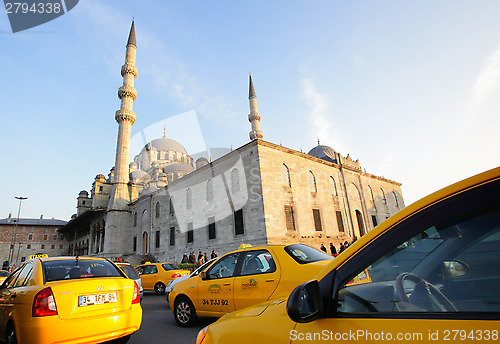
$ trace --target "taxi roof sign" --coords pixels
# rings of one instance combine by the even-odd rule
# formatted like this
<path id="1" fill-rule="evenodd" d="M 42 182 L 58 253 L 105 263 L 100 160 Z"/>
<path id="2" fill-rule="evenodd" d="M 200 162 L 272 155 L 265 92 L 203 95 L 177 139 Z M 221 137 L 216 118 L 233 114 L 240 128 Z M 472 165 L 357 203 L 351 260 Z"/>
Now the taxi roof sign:
<path id="1" fill-rule="evenodd" d="M 31 255 L 30 254 L 29 259 L 42 258 L 47 258 L 48 256 L 48 254 L 34 254 L 36 255 Z"/>
<path id="2" fill-rule="evenodd" d="M 252 245 L 250 244 L 241 244 L 239 247 L 239 249 L 243 249 L 252 247 Z"/>

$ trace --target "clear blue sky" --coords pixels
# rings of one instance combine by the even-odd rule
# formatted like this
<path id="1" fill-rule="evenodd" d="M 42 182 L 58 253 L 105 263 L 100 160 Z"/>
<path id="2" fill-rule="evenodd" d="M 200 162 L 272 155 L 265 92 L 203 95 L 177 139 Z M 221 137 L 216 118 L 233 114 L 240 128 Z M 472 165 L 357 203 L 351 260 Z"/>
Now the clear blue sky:
<path id="1" fill-rule="evenodd" d="M 137 119 L 131 134 L 162 137 L 164 127 L 156 125 L 185 112 L 192 121 L 171 121 L 166 134 L 179 141 L 193 154 L 205 147 L 239 147 L 249 141 L 248 73 L 252 72 L 265 140 L 307 152 L 317 144 L 317 138 L 343 155 L 358 159 L 367 172 L 401 182 L 404 200 L 407 205 L 436 190 L 466 177 L 500 165 L 500 96 L 500 1 L 332 1 L 196 1 L 82 0 L 72 11 L 50 22 L 29 30 L 12 34 L 6 13 L 0 14 L 0 63 L 2 70 L 0 81 L 2 132 L 0 139 L 3 165 L 1 177 L 0 217 L 17 216 L 18 203 L 14 196 L 30 197 L 23 203 L 21 216 L 67 219 L 76 211 L 76 198 L 80 190 L 89 190 L 96 174 L 107 175 L 114 164 L 117 129 L 114 113 L 121 106 L 116 91 L 122 84 L 120 69 L 124 61 L 126 43 L 133 14 L 135 19 L 137 41 L 138 97 L 134 104 Z"/>

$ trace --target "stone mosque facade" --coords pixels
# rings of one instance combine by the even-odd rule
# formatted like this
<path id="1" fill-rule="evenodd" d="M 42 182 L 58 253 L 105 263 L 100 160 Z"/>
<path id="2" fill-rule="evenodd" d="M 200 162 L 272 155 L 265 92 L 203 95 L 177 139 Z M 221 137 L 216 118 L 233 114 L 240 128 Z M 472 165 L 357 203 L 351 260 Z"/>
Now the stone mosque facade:
<path id="1" fill-rule="evenodd" d="M 195 162 L 180 143 L 164 136 L 146 144 L 130 164 L 130 134 L 136 115 L 131 108 L 137 96 L 134 81 L 138 74 L 135 61 L 137 47 L 133 21 L 126 48 L 125 64 L 120 68 L 124 83 L 117 92 L 122 104 L 114 116 L 119 125 L 115 164 L 106 178 L 102 173 L 95 177 L 90 193 L 84 190 L 79 193 L 77 200 L 77 212 L 60 231 L 69 241 L 68 254 L 121 258 L 137 265 L 143 258 L 159 261 L 180 262 L 183 253 L 200 251 L 209 254 L 213 250 L 219 255 L 238 248 L 242 244 L 263 244 L 304 243 L 317 248 L 332 243 L 338 248 L 341 242 L 355 240 L 404 207 L 404 203 L 399 183 L 363 171 L 358 160 L 343 156 L 330 147 L 318 144 L 306 154 L 265 141 L 259 125 L 261 116 L 257 107 L 257 99 L 251 76 L 249 84 L 250 125 L 250 142 L 213 161 L 201 157 Z"/>

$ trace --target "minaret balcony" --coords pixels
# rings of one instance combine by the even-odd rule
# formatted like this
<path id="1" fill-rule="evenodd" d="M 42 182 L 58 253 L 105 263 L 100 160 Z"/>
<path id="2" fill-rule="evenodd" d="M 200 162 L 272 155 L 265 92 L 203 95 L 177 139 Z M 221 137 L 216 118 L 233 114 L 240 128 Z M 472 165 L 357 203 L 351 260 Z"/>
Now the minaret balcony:
<path id="1" fill-rule="evenodd" d="M 136 66 L 132 64 L 128 63 L 126 63 L 122 66 L 121 70 L 121 74 L 123 78 L 126 74 L 131 74 L 136 78 L 138 74 L 138 70 Z"/>
<path id="2" fill-rule="evenodd" d="M 128 97 L 135 101 L 137 97 L 137 91 L 134 87 L 125 85 L 118 89 L 118 97 L 121 99 L 125 97 Z"/>
<path id="3" fill-rule="evenodd" d="M 136 115 L 133 111 L 125 109 L 121 109 L 115 112 L 115 119 L 118 123 L 126 121 L 127 122 L 131 122 L 131 124 L 134 124 L 136 119 Z"/>

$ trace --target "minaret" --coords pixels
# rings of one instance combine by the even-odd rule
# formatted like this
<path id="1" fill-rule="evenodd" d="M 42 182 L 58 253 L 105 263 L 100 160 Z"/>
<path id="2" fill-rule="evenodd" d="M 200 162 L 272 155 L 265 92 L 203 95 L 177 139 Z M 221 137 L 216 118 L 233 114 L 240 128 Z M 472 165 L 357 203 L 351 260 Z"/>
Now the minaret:
<path id="1" fill-rule="evenodd" d="M 259 122 L 262 116 L 258 112 L 257 105 L 257 101 L 252 79 L 250 73 L 249 84 L 249 95 L 250 113 L 248 116 L 248 118 L 251 123 L 252 129 L 249 134 L 251 140 L 259 139 L 263 139 L 263 134 L 259 126 Z"/>
<path id="2" fill-rule="evenodd" d="M 136 115 L 132 110 L 133 102 L 137 96 L 137 92 L 134 86 L 134 79 L 137 77 L 138 71 L 135 65 L 136 55 L 136 43 L 134 21 L 133 19 L 130 31 L 128 42 L 126 46 L 126 55 L 125 62 L 121 69 L 121 74 L 123 78 L 123 85 L 118 90 L 118 96 L 121 100 L 120 110 L 116 111 L 115 118 L 118 123 L 118 134 L 115 164 L 115 170 L 113 186 L 108 207 L 108 211 L 113 210 L 125 210 L 130 200 L 130 196 L 128 188 L 129 176 L 130 143 L 131 135 L 131 126 L 135 123 Z"/>
<path id="3" fill-rule="evenodd" d="M 123 85 L 118 90 L 118 96 L 121 101 L 120 109 L 115 114 L 115 118 L 118 123 L 118 133 L 114 171 L 114 175 L 112 181 L 112 189 L 107 209 L 103 252 L 99 252 L 101 256 L 110 257 L 115 257 L 120 256 L 127 251 L 127 242 L 123 240 L 131 236 L 130 217 L 128 206 L 131 200 L 131 190 L 129 190 L 129 170 L 131 127 L 135 123 L 136 116 L 132 109 L 133 103 L 137 96 L 137 92 L 134 86 L 134 79 L 137 77 L 138 71 L 135 65 L 136 55 L 136 42 L 134 22 L 133 19 L 126 48 L 126 53 L 125 62 L 121 69 L 121 74 L 123 78 Z"/>

